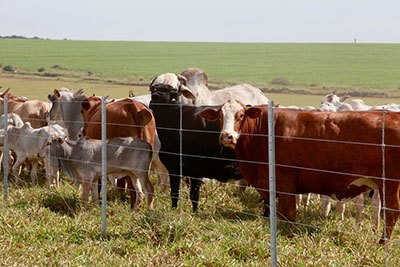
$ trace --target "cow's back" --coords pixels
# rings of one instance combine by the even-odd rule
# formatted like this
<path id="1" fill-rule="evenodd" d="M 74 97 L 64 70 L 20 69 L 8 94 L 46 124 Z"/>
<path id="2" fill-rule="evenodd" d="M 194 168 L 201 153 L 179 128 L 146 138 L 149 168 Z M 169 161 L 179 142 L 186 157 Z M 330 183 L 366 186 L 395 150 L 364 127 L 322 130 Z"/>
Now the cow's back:
<path id="1" fill-rule="evenodd" d="M 284 174 L 290 173 L 297 179 L 292 181 L 286 180 L 281 185 L 296 183 L 296 193 L 312 192 L 330 195 L 341 191 L 357 178 L 365 176 L 378 178 L 382 176 L 382 119 L 385 118 L 385 155 L 387 166 L 386 175 L 400 181 L 400 169 L 395 161 L 400 154 L 400 149 L 396 146 L 400 145 L 400 114 L 376 112 L 346 112 L 338 113 L 311 111 L 300 111 L 275 109 L 275 130 L 276 160 L 277 168 L 285 169 Z M 263 162 L 268 163 L 268 126 L 268 116 L 266 107 L 262 107 L 263 111 L 262 117 L 254 120 L 247 118 L 242 128 L 242 132 L 235 152 L 240 160 Z M 262 180 L 268 180 L 268 166 L 261 164 L 241 163 L 241 169 L 245 177 L 255 186 Z M 375 183 L 381 183 L 379 179 L 373 179 Z M 252 178 L 257 173 L 256 169 L 259 169 L 259 174 Z M 267 181 L 262 187 L 268 186 Z M 277 179 L 286 179 L 285 174 L 282 178 Z"/>
<path id="2" fill-rule="evenodd" d="M 155 122 L 153 117 L 147 124 L 143 124 L 143 119 L 139 113 L 142 109 L 147 109 L 145 105 L 139 102 L 127 98 L 119 101 L 113 102 L 106 105 L 107 130 L 107 138 L 120 137 L 136 137 L 145 140 L 153 146 L 154 145 L 155 131 Z M 101 111 L 100 105 L 90 118 L 89 117 L 85 129 L 85 133 L 88 137 L 96 139 L 101 139 Z"/>

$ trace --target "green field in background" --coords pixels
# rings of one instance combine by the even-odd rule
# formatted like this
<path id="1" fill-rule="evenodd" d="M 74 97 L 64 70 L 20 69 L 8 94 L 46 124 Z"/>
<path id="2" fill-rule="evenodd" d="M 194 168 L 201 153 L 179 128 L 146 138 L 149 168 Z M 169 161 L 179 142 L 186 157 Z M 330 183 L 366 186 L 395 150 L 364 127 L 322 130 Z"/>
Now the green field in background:
<path id="1" fill-rule="evenodd" d="M 0 39 L 0 64 L 35 70 L 42 67 L 47 69 L 54 65 L 59 65 L 70 70 L 85 71 L 93 72 L 97 77 L 139 77 L 145 81 L 161 73 L 170 72 L 178 73 L 188 67 L 194 66 L 202 68 L 207 72 L 211 81 L 218 82 L 245 82 L 260 85 L 268 83 L 275 78 L 284 77 L 294 84 L 317 86 L 331 85 L 364 87 L 370 90 L 400 90 L 400 44 L 307 44 L 285 43 L 220 43 L 154 42 L 100 41 L 40 40 L 28 40 Z"/>

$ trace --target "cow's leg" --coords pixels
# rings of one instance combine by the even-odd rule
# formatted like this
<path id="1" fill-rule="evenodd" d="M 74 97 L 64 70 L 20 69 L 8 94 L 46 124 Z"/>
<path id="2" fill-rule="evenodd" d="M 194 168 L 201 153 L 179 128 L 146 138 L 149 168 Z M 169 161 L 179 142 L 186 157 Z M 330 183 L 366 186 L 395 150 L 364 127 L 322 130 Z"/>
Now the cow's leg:
<path id="1" fill-rule="evenodd" d="M 180 185 L 181 181 L 181 178 L 179 174 L 176 174 L 180 172 L 179 171 L 177 172 L 171 171 L 170 174 L 170 181 L 171 197 L 171 201 L 172 207 L 173 209 L 177 208 L 178 204 L 179 194 Z"/>
<path id="2" fill-rule="evenodd" d="M 24 161 L 25 161 L 26 157 L 21 155 L 22 156 L 17 156 L 17 159 L 12 168 L 12 172 L 15 177 L 15 181 L 16 185 L 19 185 L 20 181 L 20 176 L 19 178 L 20 173 L 19 171 L 20 167 Z"/>
<path id="3" fill-rule="evenodd" d="M 268 218 L 270 215 L 270 199 L 268 198 L 263 198 L 264 206 L 264 210 L 263 217 Z"/>
<path id="4" fill-rule="evenodd" d="M 305 210 L 309 204 L 311 195 L 310 193 L 306 194 L 302 194 L 301 196 L 302 204 L 304 208 Z"/>
<path id="5" fill-rule="evenodd" d="M 3 150 L 1 146 L 0 151 L 0 172 L 3 171 Z"/>
<path id="6" fill-rule="evenodd" d="M 139 179 L 135 176 L 137 175 L 130 174 L 129 176 L 131 179 L 132 184 L 136 191 L 135 203 L 133 207 L 133 210 L 137 210 L 141 205 L 143 202 L 144 196 L 142 188 L 142 186 Z"/>
<path id="7" fill-rule="evenodd" d="M 295 194 L 287 193 L 281 193 L 280 195 L 279 193 L 278 208 L 278 215 L 283 219 L 289 221 L 295 221 L 296 217 L 296 198 Z"/>
<path id="8" fill-rule="evenodd" d="M 199 194 L 201 183 L 201 178 L 193 177 L 191 177 L 190 192 L 190 200 L 191 198 L 193 212 L 196 212 L 198 208 Z"/>
<path id="9" fill-rule="evenodd" d="M 83 180 L 82 183 L 82 203 L 84 207 L 87 207 L 89 200 L 89 193 L 92 187 L 92 183 L 85 180 Z"/>
<path id="10" fill-rule="evenodd" d="M 59 188 L 60 186 L 60 172 L 58 168 L 54 167 L 52 167 L 52 170 L 53 176 L 55 180 L 56 187 Z"/>
<path id="11" fill-rule="evenodd" d="M 154 173 L 156 173 L 157 179 L 157 186 L 159 186 L 162 192 L 165 192 L 167 189 L 169 178 L 169 174 L 168 170 L 159 158 L 158 154 L 155 154 L 153 158 L 151 164 L 151 171 Z"/>
<path id="12" fill-rule="evenodd" d="M 35 161 L 31 162 L 31 168 L 30 175 L 32 183 L 34 186 L 37 182 L 37 177 L 38 165 L 38 161 Z"/>
<path id="13" fill-rule="evenodd" d="M 379 243 L 382 244 L 388 243 L 392 235 L 394 228 L 399 216 L 400 212 L 400 185 L 397 183 L 391 183 L 387 182 L 386 185 L 386 207 L 385 212 L 386 218 L 386 222 L 384 232 L 386 229 L 386 240 L 384 235 L 385 234 L 383 234 Z"/>
<path id="14" fill-rule="evenodd" d="M 125 178 L 120 178 L 122 179 L 117 179 L 117 183 L 116 184 L 118 185 L 116 185 L 119 192 L 121 196 L 124 194 L 126 186 L 126 182 Z"/>
<path id="15" fill-rule="evenodd" d="M 328 216 L 331 208 L 331 198 L 325 195 L 320 195 L 322 208 L 323 215 L 326 217 Z"/>
<path id="16" fill-rule="evenodd" d="M 151 182 L 150 183 L 148 172 L 141 172 L 139 175 L 140 182 L 142 183 L 146 196 L 148 205 L 148 209 L 152 210 L 154 205 L 154 188 Z"/>
<path id="17" fill-rule="evenodd" d="M 373 222 L 377 229 L 379 228 L 380 220 L 381 203 L 380 198 L 379 190 L 374 190 L 373 195 L 371 200 L 371 204 L 373 212 Z"/>
<path id="18" fill-rule="evenodd" d="M 132 179 L 128 176 L 124 178 L 126 179 L 125 180 L 127 188 L 129 194 L 129 198 L 130 204 L 131 209 L 134 209 L 136 201 L 136 191 L 134 186 L 132 182 Z"/>
<path id="19" fill-rule="evenodd" d="M 99 182 L 101 181 L 101 177 L 95 177 L 95 179 L 92 183 L 91 186 L 92 200 L 94 204 L 94 205 L 98 206 L 99 204 L 99 194 L 98 185 L 102 183 Z"/>
<path id="20" fill-rule="evenodd" d="M 345 203 L 341 201 L 336 201 L 336 210 L 339 214 L 339 218 L 340 220 L 344 220 L 345 207 Z"/>
<path id="21" fill-rule="evenodd" d="M 44 159 L 45 171 L 46 180 L 48 188 L 49 188 L 52 186 L 54 178 L 56 181 L 56 187 L 60 186 L 59 185 L 59 182 L 56 180 L 60 177 L 55 176 L 59 173 L 57 173 L 57 168 L 52 166 L 51 166 L 50 162 L 49 157 L 45 157 Z"/>
<path id="22" fill-rule="evenodd" d="M 357 196 L 353 199 L 353 201 L 355 205 L 355 218 L 357 223 L 360 224 L 362 221 L 362 215 L 364 206 L 364 196 L 365 195 L 361 194 Z"/>

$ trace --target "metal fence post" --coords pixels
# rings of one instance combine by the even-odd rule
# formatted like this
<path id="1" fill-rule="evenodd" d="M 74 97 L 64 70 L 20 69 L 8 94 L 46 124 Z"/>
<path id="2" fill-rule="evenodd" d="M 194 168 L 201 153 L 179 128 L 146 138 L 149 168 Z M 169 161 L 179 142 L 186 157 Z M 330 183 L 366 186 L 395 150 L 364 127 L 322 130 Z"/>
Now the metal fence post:
<path id="1" fill-rule="evenodd" d="M 8 184 L 9 166 L 8 161 L 9 163 L 9 155 L 8 138 L 8 134 L 7 130 L 8 126 L 8 95 L 4 96 L 4 113 L 2 114 L 5 114 L 4 121 L 4 135 L 3 156 L 3 163 L 2 161 L 3 167 L 4 187 L 4 200 L 8 200 Z"/>
<path id="2" fill-rule="evenodd" d="M 384 225 L 384 229 L 382 239 L 384 240 L 385 248 L 384 247 L 385 253 L 388 253 L 388 245 L 387 240 L 388 242 L 387 236 L 386 219 L 387 221 L 386 214 L 386 209 L 387 211 L 386 204 L 386 179 L 387 181 L 386 174 L 386 168 L 385 147 L 385 126 L 386 112 L 385 109 L 382 113 L 382 141 L 381 145 L 382 155 L 382 202 L 382 208 Z M 385 266 L 388 266 L 388 257 L 385 257 Z"/>
<path id="3" fill-rule="evenodd" d="M 101 181 L 102 187 L 101 194 L 102 192 L 102 238 L 105 239 L 106 237 L 106 217 L 107 209 L 106 211 L 107 191 L 107 147 L 106 124 L 106 97 L 103 96 L 101 99 L 101 115 L 102 113 L 101 120 L 102 151 L 102 177 Z"/>
<path id="4" fill-rule="evenodd" d="M 274 116 L 273 101 L 269 101 L 268 108 L 268 152 L 269 152 L 268 156 L 269 160 L 269 190 L 270 212 L 270 225 L 271 247 L 271 267 L 277 267 L 277 249 L 276 234 L 277 230 L 276 221 L 276 186 L 275 181 L 276 183 L 275 170 L 275 141 L 274 120 Z"/>

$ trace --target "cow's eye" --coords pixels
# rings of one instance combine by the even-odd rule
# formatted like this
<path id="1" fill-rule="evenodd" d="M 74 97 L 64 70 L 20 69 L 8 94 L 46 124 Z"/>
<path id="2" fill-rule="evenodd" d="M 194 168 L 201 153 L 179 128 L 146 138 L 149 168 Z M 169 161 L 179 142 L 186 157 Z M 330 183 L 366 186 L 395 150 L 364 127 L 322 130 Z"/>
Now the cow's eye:
<path id="1" fill-rule="evenodd" d="M 242 114 L 239 115 L 240 120 L 243 120 L 244 116 L 243 112 Z"/>

